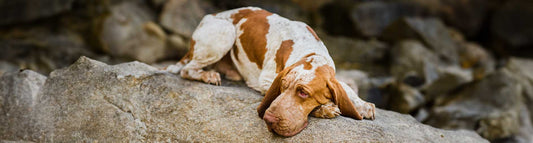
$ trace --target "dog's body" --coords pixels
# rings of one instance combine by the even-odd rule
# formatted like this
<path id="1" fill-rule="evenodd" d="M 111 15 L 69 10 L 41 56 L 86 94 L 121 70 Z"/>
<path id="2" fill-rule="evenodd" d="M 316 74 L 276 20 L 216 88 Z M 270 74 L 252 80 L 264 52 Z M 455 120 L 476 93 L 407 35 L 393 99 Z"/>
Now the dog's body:
<path id="1" fill-rule="evenodd" d="M 302 22 L 292 21 L 259 8 L 251 7 L 245 7 L 205 16 L 193 34 L 189 53 L 175 65 L 170 66 L 166 69 L 171 72 L 178 73 L 184 78 L 201 81 L 213 84 L 220 84 L 221 79 L 218 72 L 225 74 L 227 79 L 236 80 L 244 79 L 248 86 L 266 95 L 258 109 L 259 115 L 264 119 L 270 130 L 284 136 L 292 136 L 301 131 L 307 124 L 307 116 L 310 114 L 316 117 L 332 118 L 340 114 L 356 119 L 369 118 L 374 119 L 374 105 L 361 100 L 354 91 L 345 84 L 335 79 L 335 66 L 325 46 L 312 29 Z M 217 71 L 205 71 L 201 68 L 214 64 Z"/>

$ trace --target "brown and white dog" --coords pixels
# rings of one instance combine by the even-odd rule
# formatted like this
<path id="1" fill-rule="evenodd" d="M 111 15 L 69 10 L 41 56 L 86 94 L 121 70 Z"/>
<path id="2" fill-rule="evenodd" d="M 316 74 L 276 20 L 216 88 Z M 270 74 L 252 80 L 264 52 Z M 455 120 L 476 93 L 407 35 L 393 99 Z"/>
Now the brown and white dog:
<path id="1" fill-rule="evenodd" d="M 315 117 L 326 118 L 332 118 L 341 115 L 360 120 L 364 118 L 374 119 L 375 109 L 374 104 L 365 102 L 359 98 L 356 92 L 344 83 L 336 80 L 334 63 L 325 46 L 312 29 L 304 23 L 290 20 L 256 7 L 244 7 L 205 16 L 197 27 L 192 36 L 189 52 L 175 65 L 168 66 L 166 70 L 173 73 L 180 73 L 181 77 L 188 79 L 201 81 L 212 84 L 219 85 L 221 81 L 219 72 L 225 75 L 227 79 L 234 80 L 244 79 L 248 86 L 266 95 L 257 109 L 259 115 L 266 123 L 269 130 L 283 136 L 294 136 L 307 126 L 307 118 L 309 114 Z M 214 70 L 203 70 L 206 66 L 214 65 Z"/>

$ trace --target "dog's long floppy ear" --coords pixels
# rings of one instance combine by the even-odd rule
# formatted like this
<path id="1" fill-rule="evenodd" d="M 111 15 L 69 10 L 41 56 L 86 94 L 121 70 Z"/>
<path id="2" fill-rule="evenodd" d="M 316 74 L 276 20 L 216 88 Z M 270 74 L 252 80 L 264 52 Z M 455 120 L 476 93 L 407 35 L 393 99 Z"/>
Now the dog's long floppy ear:
<path id="1" fill-rule="evenodd" d="M 262 100 L 261 104 L 257 107 L 257 111 L 260 118 L 263 118 L 265 112 L 269 107 L 274 100 L 281 94 L 281 83 L 282 79 L 285 75 L 289 69 L 286 69 L 279 73 L 278 73 L 277 77 L 274 80 L 269 89 L 265 94 L 264 98 Z"/>
<path id="2" fill-rule="evenodd" d="M 334 103 L 338 106 L 341 112 L 341 115 L 355 119 L 360 120 L 364 118 L 359 114 L 354 105 L 349 98 L 346 91 L 345 90 L 339 82 L 335 79 L 330 79 L 327 84 L 329 89 L 330 89 Z"/>

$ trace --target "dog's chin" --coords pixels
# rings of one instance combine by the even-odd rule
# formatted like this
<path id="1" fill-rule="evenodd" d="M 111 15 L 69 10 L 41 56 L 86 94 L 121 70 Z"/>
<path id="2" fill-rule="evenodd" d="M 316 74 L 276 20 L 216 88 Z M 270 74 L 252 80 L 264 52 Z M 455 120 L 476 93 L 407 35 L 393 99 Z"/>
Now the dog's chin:
<path id="1" fill-rule="evenodd" d="M 277 134 L 281 136 L 288 137 L 294 136 L 295 135 L 301 132 L 308 124 L 307 120 L 300 128 L 295 129 L 283 130 L 279 130 L 275 128 L 277 127 L 272 127 L 268 126 L 269 131 L 270 131 Z"/>

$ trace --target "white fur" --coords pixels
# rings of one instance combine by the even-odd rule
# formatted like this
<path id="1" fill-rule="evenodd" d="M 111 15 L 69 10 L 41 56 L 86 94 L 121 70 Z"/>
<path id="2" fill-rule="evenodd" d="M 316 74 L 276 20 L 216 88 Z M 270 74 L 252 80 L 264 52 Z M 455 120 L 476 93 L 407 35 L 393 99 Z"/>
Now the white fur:
<path id="1" fill-rule="evenodd" d="M 293 50 L 284 66 L 287 67 L 295 63 L 300 60 L 305 56 L 311 53 L 315 53 L 313 64 L 313 69 L 307 73 L 302 73 L 300 74 L 306 81 L 311 79 L 315 76 L 312 73 L 316 67 L 326 64 L 334 68 L 334 64 L 323 42 L 316 40 L 314 36 L 307 28 L 305 23 L 289 20 L 276 14 L 273 14 L 267 17 L 270 26 L 269 31 L 266 36 L 267 41 L 265 58 L 261 69 L 254 63 L 249 60 L 243 49 L 239 38 L 236 38 L 235 43 L 238 52 L 235 56 L 231 50 L 231 56 L 236 66 L 236 67 L 248 86 L 263 93 L 267 91 L 271 85 L 274 79 L 277 75 L 276 70 L 276 64 L 275 59 L 277 51 L 284 40 L 293 40 L 294 45 L 292 45 Z M 216 17 L 224 20 L 232 21 L 231 15 L 243 9 L 260 10 L 260 8 L 252 7 L 247 7 L 227 11 L 217 14 Z M 235 25 L 236 33 L 236 37 L 239 37 L 243 32 L 240 27 L 247 19 L 243 19 Z M 238 56 L 239 62 L 235 61 Z"/>
<path id="2" fill-rule="evenodd" d="M 193 58 L 182 70 L 198 69 L 214 63 L 220 60 L 232 47 L 235 41 L 235 28 L 231 22 L 225 20 L 219 19 L 214 16 L 210 15 L 206 15 L 193 33 L 192 38 L 195 42 L 193 54 Z"/>
<path id="3" fill-rule="evenodd" d="M 316 39 L 312 33 L 308 30 L 306 24 L 298 21 L 292 21 L 275 14 L 266 17 L 270 26 L 266 38 L 267 41 L 265 57 L 261 70 L 256 63 L 250 61 L 247 56 L 238 37 L 244 32 L 240 27 L 247 19 L 241 19 L 238 23 L 234 25 L 231 16 L 232 15 L 243 9 L 258 10 L 262 9 L 255 7 L 246 7 L 226 11 L 212 15 L 206 15 L 201 22 L 193 34 L 192 39 L 196 41 L 192 60 L 180 70 L 188 70 L 201 68 L 214 63 L 222 58 L 229 51 L 236 67 L 248 86 L 263 93 L 267 91 L 277 75 L 276 70 L 277 64 L 275 61 L 277 51 L 284 40 L 291 40 L 295 43 L 292 46 L 293 49 L 285 64 L 285 68 L 292 65 L 311 53 L 316 54 L 305 60 L 314 60 L 311 64 L 314 67 L 310 70 L 303 71 L 303 67 L 296 67 L 301 69 L 303 73 L 298 73 L 299 79 L 308 82 L 314 78 L 314 68 L 324 65 L 328 65 L 335 69 L 334 64 L 323 42 Z M 166 69 L 171 72 L 176 72 L 180 67 L 172 67 Z M 236 46 L 238 53 L 234 54 L 232 46 Z"/>
<path id="4" fill-rule="evenodd" d="M 306 24 L 298 21 L 292 21 L 275 14 L 266 17 L 270 26 L 266 38 L 266 52 L 261 70 L 256 63 L 250 61 L 243 49 L 241 41 L 238 37 L 245 32 L 241 29 L 241 25 L 249 19 L 244 18 L 234 25 L 231 16 L 243 9 L 258 10 L 262 9 L 254 7 L 247 7 L 230 10 L 213 15 L 208 15 L 204 17 L 192 36 L 192 39 L 196 41 L 193 53 L 193 58 L 182 68 L 183 65 L 179 63 L 175 66 L 169 66 L 166 70 L 173 73 L 181 70 L 182 77 L 187 77 L 198 80 L 205 74 L 208 79 L 201 79 L 210 83 L 220 83 L 220 78 L 217 72 L 211 71 L 207 72 L 202 70 L 203 67 L 213 64 L 218 61 L 230 51 L 231 57 L 238 71 L 245 81 L 248 86 L 264 94 L 270 87 L 277 75 L 276 70 L 277 66 L 276 59 L 276 54 L 284 40 L 293 40 L 292 51 L 287 60 L 284 68 L 288 67 L 305 58 L 305 62 L 310 62 L 312 68 L 306 70 L 304 65 L 300 65 L 294 68 L 288 76 L 295 76 L 291 78 L 298 80 L 290 83 L 300 83 L 305 84 L 311 82 L 315 77 L 315 72 L 316 68 L 326 65 L 332 67 L 335 71 L 335 66 L 331 57 L 327 49 L 322 41 L 316 39 L 312 32 L 308 29 Z M 374 117 L 374 104 L 367 103 L 359 98 L 356 92 L 343 82 L 340 83 L 350 99 L 358 110 L 365 118 Z M 231 50 L 239 50 L 236 54 Z M 307 57 L 310 53 L 314 53 L 314 55 Z M 235 45 L 236 49 L 231 47 Z M 210 74 L 213 72 L 217 74 Z"/>

